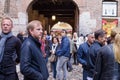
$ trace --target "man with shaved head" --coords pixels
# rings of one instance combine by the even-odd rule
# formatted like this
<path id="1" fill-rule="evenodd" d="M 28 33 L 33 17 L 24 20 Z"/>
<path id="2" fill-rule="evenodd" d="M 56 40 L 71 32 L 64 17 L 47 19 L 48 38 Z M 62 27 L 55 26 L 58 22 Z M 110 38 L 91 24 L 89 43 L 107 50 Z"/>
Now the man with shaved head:
<path id="1" fill-rule="evenodd" d="M 88 64 L 89 60 L 89 56 L 88 52 L 89 48 L 94 41 L 95 40 L 94 35 L 95 34 L 91 33 L 87 35 L 88 40 L 79 46 L 79 48 L 77 52 L 77 59 L 80 64 L 82 64 L 83 70 L 83 80 L 87 80 L 87 79 L 89 72 L 89 68 Z"/>

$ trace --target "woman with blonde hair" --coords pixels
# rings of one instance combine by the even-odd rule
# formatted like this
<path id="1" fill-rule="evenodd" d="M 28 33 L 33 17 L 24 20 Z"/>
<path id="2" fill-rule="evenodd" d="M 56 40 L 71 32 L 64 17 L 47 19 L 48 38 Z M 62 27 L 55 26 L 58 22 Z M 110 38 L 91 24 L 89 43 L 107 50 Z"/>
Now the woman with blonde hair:
<path id="1" fill-rule="evenodd" d="M 72 38 L 73 36 L 72 41 L 72 50 L 73 56 L 72 54 L 73 58 L 73 61 L 74 59 L 73 64 L 77 65 L 78 64 L 77 57 L 77 51 L 79 47 L 80 43 L 79 36 L 78 38 L 77 32 L 74 32 Z"/>
<path id="2" fill-rule="evenodd" d="M 117 28 L 112 29 L 111 34 L 111 40 L 112 38 L 111 44 L 105 46 L 101 48 L 98 52 L 98 54 L 95 67 L 95 72 L 93 80 L 120 80 L 120 76 L 119 78 L 120 74 L 120 27 L 115 27 Z"/>
<path id="3" fill-rule="evenodd" d="M 115 58 L 116 63 L 117 61 L 117 66 L 116 67 L 118 70 L 118 79 L 116 80 L 120 80 L 120 27 L 116 27 L 118 28 L 114 28 L 111 33 L 111 37 L 113 44 L 113 50 Z"/>

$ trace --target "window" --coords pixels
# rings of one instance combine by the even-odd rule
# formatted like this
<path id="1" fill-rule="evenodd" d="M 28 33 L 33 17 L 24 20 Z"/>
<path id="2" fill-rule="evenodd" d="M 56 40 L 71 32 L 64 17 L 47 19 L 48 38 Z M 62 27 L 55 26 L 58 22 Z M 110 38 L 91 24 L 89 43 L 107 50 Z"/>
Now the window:
<path id="1" fill-rule="evenodd" d="M 102 0 L 105 1 L 117 1 L 115 0 Z"/>
<path id="2" fill-rule="evenodd" d="M 118 9 L 117 8 L 118 4 L 117 6 L 118 2 L 116 1 L 103 1 L 102 8 L 102 16 L 107 17 L 108 16 L 112 17 L 116 17 L 117 15 L 118 10 L 117 12 Z"/>

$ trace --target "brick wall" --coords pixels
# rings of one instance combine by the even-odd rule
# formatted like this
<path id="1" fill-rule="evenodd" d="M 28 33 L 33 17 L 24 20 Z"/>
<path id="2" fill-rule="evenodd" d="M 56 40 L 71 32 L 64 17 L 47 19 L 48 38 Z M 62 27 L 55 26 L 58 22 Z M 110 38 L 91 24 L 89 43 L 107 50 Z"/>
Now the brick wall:
<path id="1" fill-rule="evenodd" d="M 79 15 L 79 25 L 78 25 L 80 35 L 82 33 L 86 35 L 87 33 L 92 32 L 96 30 L 101 28 L 102 12 L 102 0 L 90 0 L 92 1 L 86 0 L 73 0 L 77 6 L 79 10 L 80 14 Z M 0 11 L 0 18 L 6 15 L 11 17 L 13 18 L 15 22 L 15 27 L 17 24 L 17 26 L 14 31 L 16 32 L 20 29 L 26 30 L 25 29 L 26 25 L 28 21 L 28 15 L 27 11 L 33 0 L 11 0 L 10 5 L 10 13 L 7 14 L 3 13 L 4 9 L 4 4 L 5 0 L 0 0 L 0 6 L 1 4 Z M 120 3 L 119 3 L 120 1 L 118 0 L 118 15 L 119 17 L 113 17 L 115 18 L 119 20 L 119 23 L 118 24 L 120 25 Z M 25 24 L 21 24 L 21 20 L 23 23 Z M 111 18 L 112 18 L 112 17 L 108 17 Z"/>

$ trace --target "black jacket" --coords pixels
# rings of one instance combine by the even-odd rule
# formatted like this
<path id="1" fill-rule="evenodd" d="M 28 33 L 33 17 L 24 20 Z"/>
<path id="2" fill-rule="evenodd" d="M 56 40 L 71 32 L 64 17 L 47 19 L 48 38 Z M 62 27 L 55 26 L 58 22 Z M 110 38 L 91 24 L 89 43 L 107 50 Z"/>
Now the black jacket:
<path id="1" fill-rule="evenodd" d="M 117 72 L 117 68 L 115 60 L 113 51 L 112 46 L 113 45 L 108 45 L 103 47 L 102 47 L 99 52 L 98 54 L 96 63 L 95 68 L 96 74 L 95 72 L 94 80 L 120 80 L 116 78 L 119 76 L 118 75 Z"/>
<path id="2" fill-rule="evenodd" d="M 21 57 L 20 64 L 21 62 L 20 67 L 21 72 L 24 76 L 24 80 L 47 80 L 49 75 L 48 76 L 48 72 L 45 60 L 42 54 L 40 49 L 40 45 L 39 41 L 38 41 L 32 37 L 30 35 L 23 43 L 22 47 L 21 48 Z"/>
<path id="3" fill-rule="evenodd" d="M 16 61 L 19 62 L 20 60 L 20 51 L 21 43 L 19 39 L 17 37 L 13 36 L 9 38 L 8 38 L 5 43 L 5 47 L 4 51 L 3 58 L 0 64 L 0 73 L 7 74 L 11 74 L 16 72 Z"/>
<path id="4" fill-rule="evenodd" d="M 90 68 L 89 70 L 90 74 L 89 72 L 89 77 L 93 77 L 95 70 L 94 71 L 95 67 L 95 64 L 98 53 L 99 49 L 103 46 L 97 41 L 95 41 L 90 47 L 88 52 L 89 54 L 88 53 L 89 57 L 88 66 Z"/>
<path id="5" fill-rule="evenodd" d="M 24 39 L 23 35 L 19 34 L 17 36 L 21 41 L 23 44 Z"/>

